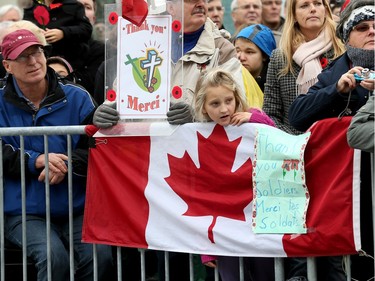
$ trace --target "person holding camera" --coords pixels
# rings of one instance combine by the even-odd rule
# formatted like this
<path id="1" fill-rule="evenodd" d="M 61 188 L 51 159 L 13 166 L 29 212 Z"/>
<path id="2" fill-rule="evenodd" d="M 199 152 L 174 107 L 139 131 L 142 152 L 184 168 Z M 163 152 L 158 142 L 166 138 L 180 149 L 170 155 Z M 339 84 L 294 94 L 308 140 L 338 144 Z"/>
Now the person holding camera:
<path id="1" fill-rule="evenodd" d="M 375 6 L 373 0 L 356 0 L 349 3 L 341 13 L 341 18 L 336 31 L 338 36 L 342 39 L 346 46 L 346 52 L 330 64 L 318 77 L 318 82 L 309 88 L 306 94 L 302 94 L 297 97 L 289 108 L 289 122 L 296 130 L 305 131 L 315 122 L 327 118 L 353 116 L 362 108 L 373 95 L 375 88 L 375 80 L 373 75 L 375 56 Z M 370 153 L 363 151 L 361 157 L 360 217 L 362 250 L 360 255 L 351 256 L 352 266 L 352 277 L 358 280 L 368 280 L 374 277 L 374 265 L 372 257 L 374 252 L 373 241 L 373 225 L 371 201 L 371 176 Z"/>
<path id="2" fill-rule="evenodd" d="M 346 52 L 340 57 L 331 63 L 318 77 L 318 82 L 310 88 L 306 94 L 302 94 L 297 97 L 290 107 L 289 112 L 289 122 L 296 130 L 305 131 L 316 121 L 332 117 L 352 116 L 365 104 L 375 88 L 375 80 L 370 77 L 367 78 L 362 76 L 362 71 L 367 68 L 370 73 L 374 70 L 375 46 L 375 37 L 374 22 L 375 8 L 373 0 L 359 0 L 350 2 L 341 15 L 341 19 L 337 27 L 337 34 L 346 45 Z"/>

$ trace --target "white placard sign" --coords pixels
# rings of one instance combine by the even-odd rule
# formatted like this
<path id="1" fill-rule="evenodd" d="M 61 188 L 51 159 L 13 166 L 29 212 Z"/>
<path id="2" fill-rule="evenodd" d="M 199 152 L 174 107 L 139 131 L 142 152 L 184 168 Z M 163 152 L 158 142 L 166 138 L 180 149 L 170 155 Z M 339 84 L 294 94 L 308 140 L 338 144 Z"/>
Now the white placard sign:
<path id="1" fill-rule="evenodd" d="M 170 80 L 171 28 L 171 15 L 160 15 L 156 16 L 147 16 L 143 23 L 139 26 L 135 25 L 119 16 L 118 29 L 118 43 L 117 56 L 118 60 L 117 69 L 118 76 L 116 84 L 117 86 L 117 105 L 121 119 L 157 119 L 166 118 L 166 113 L 169 107 L 170 93 Z"/>

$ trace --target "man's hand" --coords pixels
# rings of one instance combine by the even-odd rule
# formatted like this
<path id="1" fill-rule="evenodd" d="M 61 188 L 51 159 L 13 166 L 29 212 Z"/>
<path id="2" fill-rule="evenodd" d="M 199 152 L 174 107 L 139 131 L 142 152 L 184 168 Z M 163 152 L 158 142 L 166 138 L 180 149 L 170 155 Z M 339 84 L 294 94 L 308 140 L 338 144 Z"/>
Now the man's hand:
<path id="1" fill-rule="evenodd" d="M 64 154 L 49 153 L 48 155 L 48 159 L 49 177 L 49 182 L 51 185 L 60 183 L 64 178 L 68 170 L 67 166 L 65 161 L 67 161 L 69 157 Z M 37 169 L 42 168 L 44 168 L 40 174 L 38 178 L 39 181 L 45 181 L 46 177 L 46 169 L 45 154 L 42 154 L 37 157 L 35 165 Z"/>
<path id="2" fill-rule="evenodd" d="M 62 171 L 56 172 L 52 172 L 54 171 L 49 170 L 49 184 L 51 185 L 58 184 L 64 180 L 66 174 L 61 172 Z M 46 169 L 43 169 L 43 170 L 40 174 L 38 178 L 39 181 L 45 181 L 46 177 Z"/>
<path id="3" fill-rule="evenodd" d="M 48 164 L 50 171 L 54 172 L 58 172 L 67 173 L 68 170 L 65 161 L 69 160 L 68 159 L 68 156 L 64 154 L 50 153 L 48 155 Z M 35 167 L 38 169 L 47 167 L 46 166 L 45 159 L 45 154 L 42 154 L 37 157 L 35 164 Z"/>
<path id="4" fill-rule="evenodd" d="M 116 107 L 116 102 L 112 102 L 114 103 L 100 105 L 96 110 L 93 117 L 93 121 L 94 125 L 100 128 L 108 128 L 113 126 L 117 124 L 120 118 L 119 116 L 119 112 L 115 109 Z"/>
<path id="5" fill-rule="evenodd" d="M 187 104 L 180 102 L 181 103 L 176 103 L 171 106 L 169 111 L 167 113 L 167 119 L 170 124 L 175 125 L 180 125 L 193 122 L 193 119 L 191 107 Z"/>

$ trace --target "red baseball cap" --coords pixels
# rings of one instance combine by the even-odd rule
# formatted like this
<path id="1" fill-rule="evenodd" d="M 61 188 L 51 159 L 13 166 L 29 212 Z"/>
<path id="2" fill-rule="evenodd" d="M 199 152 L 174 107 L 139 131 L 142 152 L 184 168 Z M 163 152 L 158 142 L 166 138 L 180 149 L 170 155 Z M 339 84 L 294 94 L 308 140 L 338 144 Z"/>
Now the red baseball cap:
<path id="1" fill-rule="evenodd" d="M 6 35 L 3 39 L 1 47 L 2 54 L 4 59 L 8 59 L 13 60 L 15 59 L 27 48 L 34 45 L 42 45 L 35 35 L 31 31 L 24 29 L 20 29 Z"/>

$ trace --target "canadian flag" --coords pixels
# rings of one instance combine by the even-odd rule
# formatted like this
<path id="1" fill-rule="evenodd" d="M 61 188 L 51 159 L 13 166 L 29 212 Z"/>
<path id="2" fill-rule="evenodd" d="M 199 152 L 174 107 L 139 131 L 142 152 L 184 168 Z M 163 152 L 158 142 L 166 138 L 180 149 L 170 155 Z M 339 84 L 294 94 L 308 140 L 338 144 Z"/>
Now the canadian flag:
<path id="1" fill-rule="evenodd" d="M 96 147 L 90 150 L 86 201 L 83 231 L 83 242 L 191 253 L 216 255 L 280 257 L 291 256 L 317 256 L 354 254 L 360 249 L 359 216 L 359 152 L 347 147 L 346 132 L 351 118 L 333 118 L 317 122 L 310 128 L 311 134 L 305 152 L 306 184 L 310 194 L 310 200 L 306 218 L 307 234 L 255 234 L 252 230 L 252 174 L 254 155 L 254 141 L 258 127 L 279 130 L 260 124 L 244 124 L 238 127 L 196 123 L 179 126 L 171 136 L 153 136 L 153 130 L 158 130 L 157 125 L 150 127 L 150 136 L 134 137 L 96 137 Z"/>

